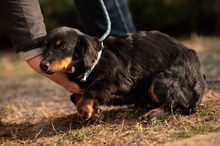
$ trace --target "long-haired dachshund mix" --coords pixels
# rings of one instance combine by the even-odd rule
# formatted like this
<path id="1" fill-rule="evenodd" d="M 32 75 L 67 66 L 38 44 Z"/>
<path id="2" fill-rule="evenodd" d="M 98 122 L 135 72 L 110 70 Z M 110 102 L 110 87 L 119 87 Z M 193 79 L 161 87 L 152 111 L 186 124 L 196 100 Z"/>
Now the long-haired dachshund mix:
<path id="1" fill-rule="evenodd" d="M 159 118 L 176 111 L 185 114 L 189 114 L 195 111 L 196 106 L 201 102 L 205 89 L 206 85 L 204 77 L 201 71 L 201 64 L 195 51 L 188 48 L 176 40 L 163 33 L 156 31 L 140 31 L 136 33 L 121 37 L 110 37 L 101 43 L 96 37 L 92 37 L 85 34 L 76 29 L 65 27 L 61 27 L 53 30 L 45 37 L 44 44 L 44 55 L 39 67 L 46 73 L 51 74 L 58 72 L 65 72 L 69 70 L 74 66 L 76 72 L 67 74 L 70 80 L 77 82 L 84 91 L 83 95 L 71 95 L 71 99 L 77 108 L 77 116 L 82 120 L 95 119 L 100 117 L 99 104 L 112 105 L 123 105 L 134 104 L 151 108 L 152 109 L 142 116 L 148 120 L 154 117 Z"/>

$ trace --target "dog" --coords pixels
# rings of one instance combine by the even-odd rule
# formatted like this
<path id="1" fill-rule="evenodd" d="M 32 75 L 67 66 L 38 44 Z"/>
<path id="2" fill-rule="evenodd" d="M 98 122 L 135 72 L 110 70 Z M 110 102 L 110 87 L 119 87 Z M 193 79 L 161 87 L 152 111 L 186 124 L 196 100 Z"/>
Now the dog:
<path id="1" fill-rule="evenodd" d="M 78 118 L 84 121 L 91 119 L 99 119 L 101 114 L 99 105 L 126 105 L 133 104 L 152 108 L 142 116 L 145 119 L 160 118 L 177 111 L 183 114 L 190 114 L 196 111 L 196 108 L 201 102 L 206 86 L 205 78 L 201 70 L 201 65 L 196 52 L 188 48 L 178 41 L 171 37 L 159 31 L 139 31 L 136 33 L 120 37 L 109 37 L 101 43 L 97 37 L 89 36 L 76 29 L 63 26 L 53 30 L 45 36 L 44 43 L 44 54 L 40 66 L 41 70 L 47 74 L 51 74 L 59 72 L 68 72 L 74 65 L 75 73 L 67 73 L 68 79 L 79 84 L 84 91 L 82 95 L 71 94 L 71 101 L 76 105 Z"/>

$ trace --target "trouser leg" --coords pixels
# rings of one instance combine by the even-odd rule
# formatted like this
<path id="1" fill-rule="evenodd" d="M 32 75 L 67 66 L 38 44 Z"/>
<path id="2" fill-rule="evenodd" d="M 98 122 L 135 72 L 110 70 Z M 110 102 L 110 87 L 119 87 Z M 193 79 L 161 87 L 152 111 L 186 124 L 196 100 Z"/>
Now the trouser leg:
<path id="1" fill-rule="evenodd" d="M 103 9 L 99 0 L 75 0 L 75 3 L 78 14 L 80 19 L 83 24 L 84 27 L 87 34 L 95 36 L 100 37 L 106 32 L 107 26 L 106 16 L 105 15 Z M 132 19 L 128 5 L 127 0 L 104 0 L 105 5 L 109 14 L 111 22 L 111 30 L 110 35 L 115 36 L 121 36 L 126 35 L 126 34 L 135 32 L 136 30 L 135 26 L 132 20 Z"/>

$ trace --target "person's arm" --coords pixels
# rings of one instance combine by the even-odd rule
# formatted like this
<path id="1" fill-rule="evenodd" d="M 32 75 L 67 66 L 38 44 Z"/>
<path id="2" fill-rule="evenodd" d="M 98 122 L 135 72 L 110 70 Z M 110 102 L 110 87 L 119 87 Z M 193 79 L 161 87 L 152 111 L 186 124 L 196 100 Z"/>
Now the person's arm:
<path id="1" fill-rule="evenodd" d="M 39 66 L 40 62 L 42 58 L 42 55 L 37 55 L 39 56 L 36 56 L 30 59 L 26 60 L 26 61 L 30 67 L 34 69 L 35 71 L 48 78 L 60 85 L 64 87 L 67 91 L 72 92 L 70 93 L 81 94 L 82 92 L 82 91 L 76 83 L 69 81 L 65 73 L 56 73 L 52 75 L 49 75 L 42 72 Z"/>
<path id="2" fill-rule="evenodd" d="M 70 82 L 67 77 L 65 73 L 57 73 L 53 75 L 48 75 L 42 72 L 39 66 L 42 56 L 43 51 L 41 47 L 43 37 L 46 35 L 46 29 L 45 25 L 43 21 L 43 17 L 38 0 L 22 0 L 17 1 L 11 0 L 0 0 L 0 20 L 4 27 L 6 32 L 12 43 L 13 47 L 23 61 L 26 61 L 30 67 L 32 67 L 35 71 L 48 78 L 60 85 L 70 92 L 79 94 L 81 91 L 76 83 Z"/>

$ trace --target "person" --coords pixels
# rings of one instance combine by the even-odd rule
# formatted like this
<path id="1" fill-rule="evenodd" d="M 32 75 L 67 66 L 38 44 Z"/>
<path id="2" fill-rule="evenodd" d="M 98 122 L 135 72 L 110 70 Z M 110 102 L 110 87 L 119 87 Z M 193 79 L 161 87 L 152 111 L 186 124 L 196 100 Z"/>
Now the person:
<path id="1" fill-rule="evenodd" d="M 47 34 L 46 29 L 41 11 L 40 5 L 38 0 L 16 0 L 18 1 L 10 0 L 0 0 L 0 21 L 4 27 L 5 31 L 12 43 L 13 47 L 20 57 L 23 60 L 33 69 L 40 74 L 50 79 L 56 83 L 64 87 L 68 91 L 72 93 L 82 93 L 82 91 L 76 83 L 69 81 L 65 73 L 58 73 L 51 75 L 46 74 L 42 72 L 39 66 L 40 62 L 42 58 L 43 50 L 41 46 L 43 37 Z M 77 13 L 80 18 L 82 22 L 86 32 L 90 35 L 100 37 L 106 30 L 106 25 L 107 25 L 105 16 L 99 0 L 75 0 L 75 4 L 77 9 Z M 110 35 L 116 36 L 120 36 L 124 35 L 128 33 L 132 33 L 136 31 L 134 24 L 132 20 L 128 5 L 127 0 L 105 0 L 104 3 L 106 8 L 108 12 L 112 23 L 111 28 Z M 72 71 L 74 73 L 74 67 Z"/>
<path id="2" fill-rule="evenodd" d="M 75 4 L 78 15 L 84 27 L 87 34 L 94 36 L 100 37 L 105 33 L 107 28 L 107 24 L 106 17 L 103 11 L 102 4 L 101 6 L 100 0 L 92 0 L 94 1 L 88 0 L 75 0 Z M 110 35 L 113 36 L 122 36 L 127 34 L 136 32 L 136 29 L 131 16 L 127 0 L 104 0 L 104 3 L 108 11 L 111 22 L 111 28 Z"/>

